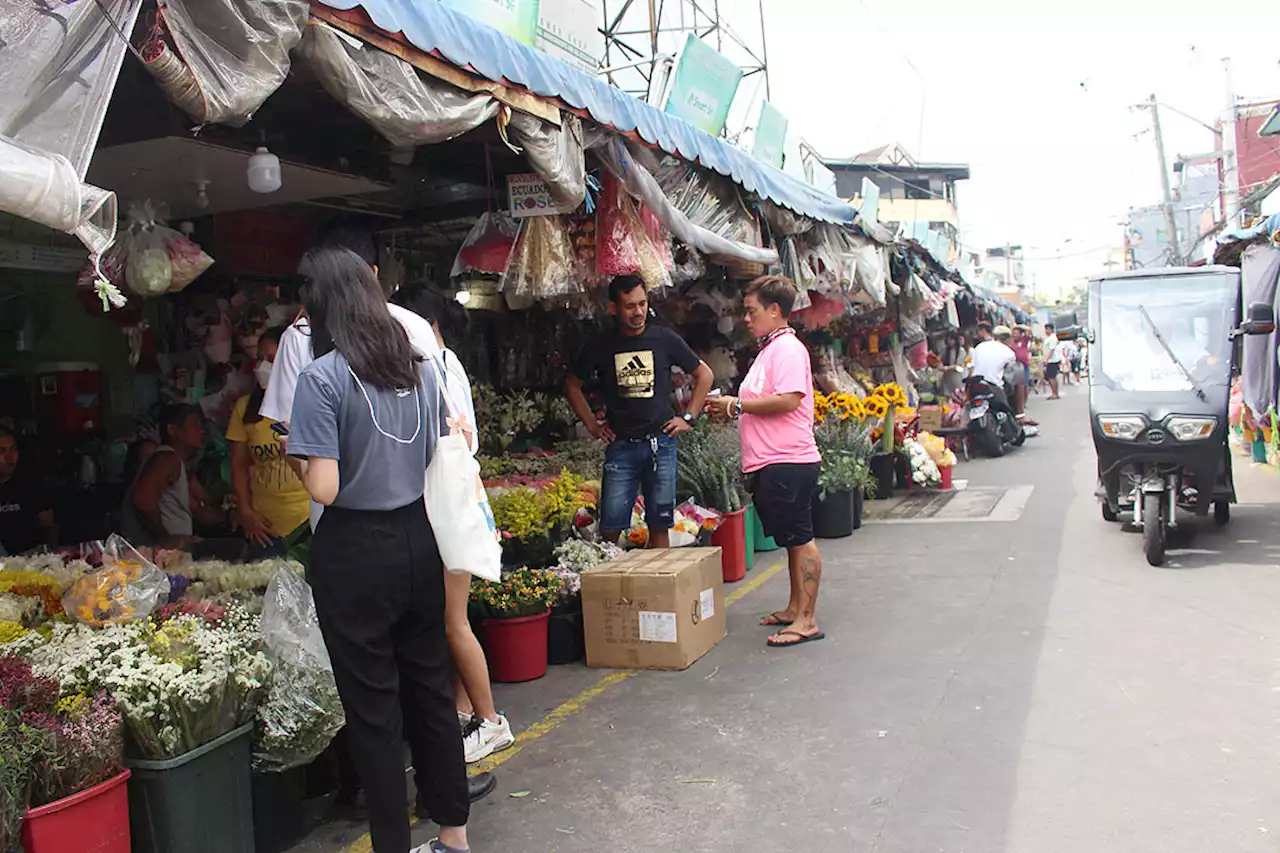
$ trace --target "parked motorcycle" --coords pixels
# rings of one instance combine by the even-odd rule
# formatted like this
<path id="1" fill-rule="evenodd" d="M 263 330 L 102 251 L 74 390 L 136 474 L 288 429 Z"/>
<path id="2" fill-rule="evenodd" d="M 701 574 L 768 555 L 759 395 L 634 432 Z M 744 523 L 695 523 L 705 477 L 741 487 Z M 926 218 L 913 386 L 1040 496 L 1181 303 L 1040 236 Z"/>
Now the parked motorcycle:
<path id="1" fill-rule="evenodd" d="M 978 376 L 973 376 L 966 379 L 968 427 L 970 446 L 978 452 L 993 458 L 1003 457 L 1009 448 L 1022 446 L 1028 435 L 1026 429 L 1012 411 L 1006 391 Z"/>

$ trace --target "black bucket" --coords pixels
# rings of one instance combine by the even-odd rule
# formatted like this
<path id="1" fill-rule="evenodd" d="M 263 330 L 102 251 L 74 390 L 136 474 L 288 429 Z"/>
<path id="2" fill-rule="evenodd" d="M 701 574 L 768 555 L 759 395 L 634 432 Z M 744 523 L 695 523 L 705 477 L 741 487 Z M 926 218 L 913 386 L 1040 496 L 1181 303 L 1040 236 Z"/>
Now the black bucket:
<path id="1" fill-rule="evenodd" d="M 836 539 L 851 536 L 855 528 L 854 523 L 855 501 L 853 489 L 827 492 L 825 496 L 815 496 L 812 505 L 813 529 L 816 537 L 822 539 Z"/>

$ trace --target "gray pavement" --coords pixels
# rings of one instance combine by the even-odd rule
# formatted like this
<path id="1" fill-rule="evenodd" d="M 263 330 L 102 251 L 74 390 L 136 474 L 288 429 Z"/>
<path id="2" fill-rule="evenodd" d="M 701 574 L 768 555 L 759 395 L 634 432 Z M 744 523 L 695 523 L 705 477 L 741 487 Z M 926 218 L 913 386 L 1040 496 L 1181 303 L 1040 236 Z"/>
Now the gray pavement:
<path id="1" fill-rule="evenodd" d="M 949 853 L 1201 853 L 1280 849 L 1280 773 L 1278 755 L 1280 570 L 1280 480 L 1236 459 L 1242 504 L 1225 530 L 1202 524 L 1162 570 L 1145 565 L 1138 536 L 1099 519 L 1084 391 L 1071 388 L 1062 402 L 1032 401 L 1043 435 L 1004 459 L 965 463 L 956 472 L 974 489 L 1008 490 L 1004 500 L 969 502 L 1004 507 L 992 520 L 902 519 L 882 503 L 873 507 L 880 517 L 847 540 L 823 543 L 825 574 L 819 613 L 828 640 L 796 649 L 767 650 L 757 618 L 785 602 L 785 577 L 775 577 L 730 608 L 728 638 L 686 673 L 640 673 L 607 687 L 499 766 L 500 791 L 473 809 L 472 842 L 476 852 L 675 851 Z M 499 687 L 498 699 L 520 729 L 600 679 L 602 672 L 571 666 L 536 684 Z M 297 851 L 342 851 L 362 828 L 335 823 L 317 832 Z M 432 835 L 425 825 L 414 832 L 420 842 Z"/>

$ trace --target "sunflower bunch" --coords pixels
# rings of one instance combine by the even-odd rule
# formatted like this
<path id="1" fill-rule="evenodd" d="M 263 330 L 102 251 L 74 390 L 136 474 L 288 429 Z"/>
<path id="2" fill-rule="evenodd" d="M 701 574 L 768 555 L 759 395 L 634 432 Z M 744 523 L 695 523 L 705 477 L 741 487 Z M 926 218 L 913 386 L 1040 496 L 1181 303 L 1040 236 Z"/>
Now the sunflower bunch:
<path id="1" fill-rule="evenodd" d="M 908 402 L 907 396 L 905 391 L 901 386 L 896 383 L 887 383 L 876 387 L 872 396 L 877 396 L 882 398 L 893 407 L 898 408 L 905 407 Z"/>
<path id="2" fill-rule="evenodd" d="M 877 394 L 874 394 L 863 401 L 863 408 L 867 417 L 877 421 L 882 421 L 893 407 L 887 399 Z"/>

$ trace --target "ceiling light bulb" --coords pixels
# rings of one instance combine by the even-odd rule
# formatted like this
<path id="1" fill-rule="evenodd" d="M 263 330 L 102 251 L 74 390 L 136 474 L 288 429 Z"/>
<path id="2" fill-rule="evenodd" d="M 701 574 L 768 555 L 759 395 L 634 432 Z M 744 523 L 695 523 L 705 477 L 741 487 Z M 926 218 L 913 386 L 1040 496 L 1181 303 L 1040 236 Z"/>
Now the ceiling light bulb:
<path id="1" fill-rule="evenodd" d="M 264 146 L 257 148 L 255 154 L 250 156 L 247 168 L 247 179 L 249 187 L 252 191 L 265 194 L 275 192 L 280 189 L 282 182 L 281 166 L 279 158 Z"/>
<path id="2" fill-rule="evenodd" d="M 463 306 L 468 305 L 471 300 L 472 294 L 467 290 L 461 290 L 456 294 L 455 298 L 458 303 Z"/>
<path id="3" fill-rule="evenodd" d="M 209 181 L 205 180 L 201 180 L 196 182 L 197 189 L 195 203 L 198 208 L 203 210 L 209 207 L 210 202 L 207 190 Z"/>

